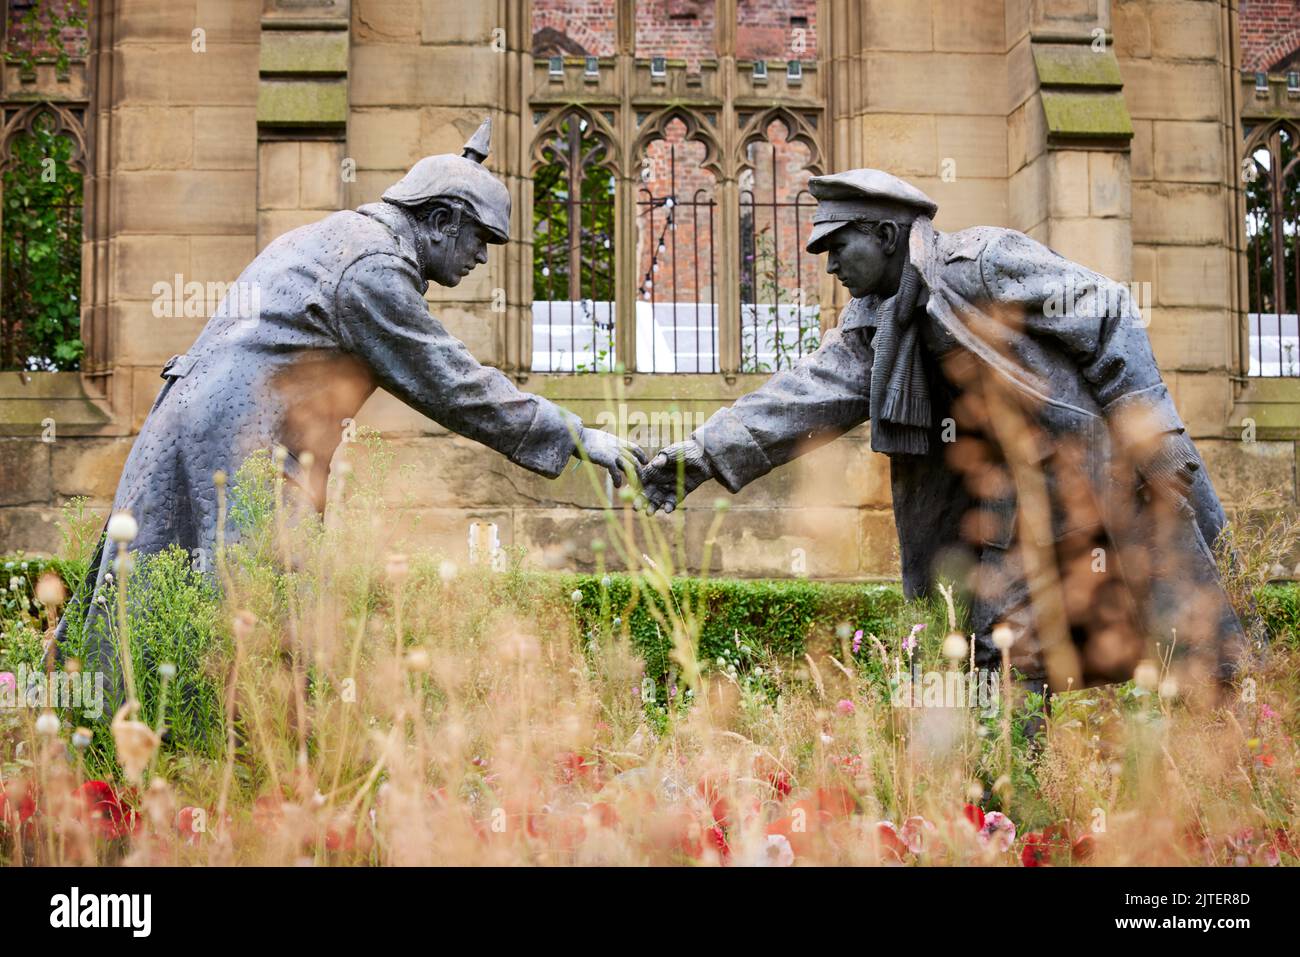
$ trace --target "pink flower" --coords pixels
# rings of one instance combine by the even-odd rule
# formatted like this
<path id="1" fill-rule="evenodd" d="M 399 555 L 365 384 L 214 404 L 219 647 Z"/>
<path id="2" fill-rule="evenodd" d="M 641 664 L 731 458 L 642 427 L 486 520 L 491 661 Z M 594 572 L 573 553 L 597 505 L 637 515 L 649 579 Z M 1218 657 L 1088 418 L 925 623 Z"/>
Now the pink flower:
<path id="1" fill-rule="evenodd" d="M 855 631 L 852 644 L 852 653 L 855 655 L 859 653 L 863 641 L 864 633 L 862 629 L 859 629 Z"/>
<path id="2" fill-rule="evenodd" d="M 1003 852 L 1008 850 L 1014 845 L 1016 834 L 1016 826 L 1006 815 L 1000 812 L 993 811 L 985 813 L 984 825 L 980 832 L 981 837 L 988 843 L 995 843 Z"/>
<path id="3" fill-rule="evenodd" d="M 1261 703 L 1260 718 L 1266 721 L 1276 719 L 1277 713 L 1266 703 Z M 0 684 L 3 684 L 4 675 L 0 673 Z"/>
<path id="4" fill-rule="evenodd" d="M 855 710 L 855 706 L 851 700 L 845 699 L 841 699 L 836 706 L 837 711 L 842 715 L 847 716 L 854 714 Z"/>
<path id="5" fill-rule="evenodd" d="M 903 650 L 910 656 L 917 644 L 919 633 L 927 627 L 925 623 L 914 624 L 908 637 L 903 640 L 902 645 Z"/>
<path id="6" fill-rule="evenodd" d="M 0 690 L 7 689 L 16 693 L 17 685 L 17 680 L 15 675 L 11 672 L 0 672 Z"/>

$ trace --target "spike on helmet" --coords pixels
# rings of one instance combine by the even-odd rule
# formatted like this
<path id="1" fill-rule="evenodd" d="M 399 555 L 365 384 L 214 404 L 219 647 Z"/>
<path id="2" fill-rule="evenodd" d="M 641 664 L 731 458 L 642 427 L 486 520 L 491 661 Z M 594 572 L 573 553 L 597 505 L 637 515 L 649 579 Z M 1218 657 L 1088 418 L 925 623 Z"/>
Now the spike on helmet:
<path id="1" fill-rule="evenodd" d="M 491 120 L 488 116 L 464 146 L 461 155 L 443 154 L 426 157 L 417 162 L 406 175 L 382 194 L 383 201 L 406 207 L 418 207 L 431 200 L 438 199 L 458 204 L 483 225 L 489 233 L 489 243 L 502 244 L 507 243 L 511 203 L 507 188 L 482 165 L 490 152 Z"/>

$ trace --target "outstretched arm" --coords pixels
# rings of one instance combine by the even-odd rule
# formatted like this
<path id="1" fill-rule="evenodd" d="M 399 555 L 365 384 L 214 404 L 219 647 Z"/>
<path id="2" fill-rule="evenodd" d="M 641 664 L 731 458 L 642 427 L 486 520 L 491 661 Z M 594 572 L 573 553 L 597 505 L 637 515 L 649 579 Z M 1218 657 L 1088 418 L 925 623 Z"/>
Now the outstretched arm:
<path id="1" fill-rule="evenodd" d="M 678 504 L 678 468 L 684 468 L 683 496 L 709 478 L 715 478 L 733 494 L 762 475 L 867 420 L 869 413 L 869 386 L 872 363 L 868 329 L 833 329 L 827 332 L 819 349 L 769 380 L 762 387 L 740 398 L 729 408 L 719 410 L 686 441 L 662 450 L 640 474 L 649 508 L 670 511 Z"/>
<path id="2" fill-rule="evenodd" d="M 384 389 L 447 428 L 497 450 L 518 465 L 548 477 L 557 477 L 581 445 L 592 462 L 609 469 L 616 486 L 621 485 L 629 453 L 644 461 L 644 452 L 601 432 L 584 428 L 579 418 L 542 397 L 520 391 L 501 371 L 481 365 L 460 340 L 451 335 L 429 310 L 423 296 L 424 283 L 408 260 L 390 253 L 378 253 L 357 259 L 344 273 L 336 293 L 337 336 L 344 348 L 366 360 Z"/>

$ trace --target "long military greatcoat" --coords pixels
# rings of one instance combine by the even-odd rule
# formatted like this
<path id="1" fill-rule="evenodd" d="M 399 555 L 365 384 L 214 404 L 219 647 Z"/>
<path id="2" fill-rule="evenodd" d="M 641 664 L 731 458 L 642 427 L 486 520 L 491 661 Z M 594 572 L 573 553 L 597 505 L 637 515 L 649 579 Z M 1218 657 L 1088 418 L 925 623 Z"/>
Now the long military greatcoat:
<path id="1" fill-rule="evenodd" d="M 991 504 L 996 521 L 982 524 L 974 541 L 963 521 L 973 508 L 990 505 L 972 495 L 967 479 L 949 463 L 952 446 L 943 436 L 957 393 L 941 368 L 955 356 L 969 356 L 1026 398 L 1049 449 L 1063 441 L 1083 444 L 1090 488 L 1102 504 L 1096 537 L 1115 565 L 1127 551 L 1127 567 L 1112 568 L 1139 609 L 1138 630 L 1167 643 L 1174 628 L 1187 645 L 1197 636 L 1205 669 L 1224 674 L 1244 633 L 1221 585 L 1212 549 L 1226 518 L 1208 476 L 1165 387 L 1127 289 L 1012 230 L 981 226 L 945 235 L 920 218 L 910 232 L 910 260 L 920 273 L 929 297 L 916 314 L 935 411 L 927 455 L 891 454 L 891 486 L 905 592 L 910 598 L 928 591 L 947 551 L 966 548 L 982 571 L 1009 570 L 996 594 L 975 594 L 971 611 L 979 664 L 995 668 L 1000 657 L 989 638 L 998 621 L 1025 621 L 1030 587 L 1017 553 L 1018 507 L 1014 490 Z M 816 352 L 714 415 L 694 433 L 723 485 L 734 492 L 807 449 L 810 442 L 838 435 L 869 419 L 878 301 L 854 299 Z M 1114 460 L 1115 422 L 1137 408 L 1163 437 L 1167 447 L 1153 459 L 1157 468 L 1192 467 L 1194 478 L 1171 531 L 1151 528 L 1152 509 L 1140 500 L 1114 503 L 1118 487 L 1109 471 Z M 1053 545 L 1077 533 L 1057 494 L 1059 476 L 1049 455 L 1042 463 L 1053 500 Z M 1042 662 L 1033 656 L 1012 662 L 1032 678 L 1043 678 Z M 1104 666 L 1091 676 L 1101 681 L 1124 673 L 1119 662 L 1110 674 Z M 1004 314 L 1014 316 L 1020 328 L 1005 334 Z M 1158 475 L 1134 475 L 1130 491 Z M 1131 561 L 1136 546 L 1144 561 Z"/>
<path id="2" fill-rule="evenodd" d="M 414 227 L 406 210 L 393 204 L 379 203 L 337 213 L 276 238 L 246 269 L 188 352 L 169 361 L 161 374 L 165 382 L 129 455 L 113 504 L 114 511 L 130 511 L 140 528 L 131 550 L 148 554 L 174 544 L 211 553 L 216 540 L 217 500 L 213 476 L 220 469 L 233 478 L 242 462 L 253 452 L 279 445 L 290 451 L 285 470 L 322 509 L 328 464 L 349 420 L 378 386 L 449 429 L 489 446 L 528 470 L 556 478 L 574 452 L 578 419 L 542 397 L 521 392 L 504 374 L 481 364 L 428 310 Z M 112 564 L 101 544 L 90 574 L 97 586 Z M 304 477 L 297 461 L 304 451 L 311 451 L 315 466 Z"/>

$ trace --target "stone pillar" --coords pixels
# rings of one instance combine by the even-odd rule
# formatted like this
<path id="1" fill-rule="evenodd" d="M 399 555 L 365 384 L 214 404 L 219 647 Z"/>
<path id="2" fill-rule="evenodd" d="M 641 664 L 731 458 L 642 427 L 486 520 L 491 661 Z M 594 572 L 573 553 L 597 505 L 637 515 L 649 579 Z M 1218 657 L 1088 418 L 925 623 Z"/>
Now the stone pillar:
<path id="1" fill-rule="evenodd" d="M 1108 0 L 1008 0 L 1011 100 L 1008 124 L 1009 223 L 1063 254 L 1121 282 L 1132 277 L 1132 196 L 1129 152 L 1133 129 L 1122 92 L 1123 82 L 1111 42 Z"/>
<path id="2" fill-rule="evenodd" d="M 348 112 L 349 0 L 264 0 L 261 34 L 257 114 L 258 136 L 257 242 L 259 251 L 278 235 L 342 208 L 348 171 L 344 164 Z"/>

